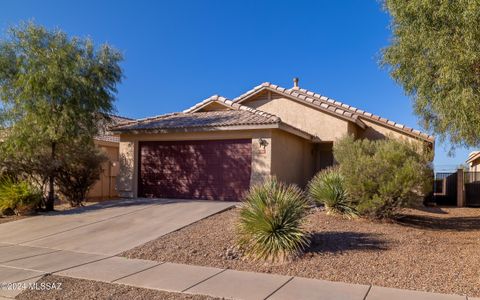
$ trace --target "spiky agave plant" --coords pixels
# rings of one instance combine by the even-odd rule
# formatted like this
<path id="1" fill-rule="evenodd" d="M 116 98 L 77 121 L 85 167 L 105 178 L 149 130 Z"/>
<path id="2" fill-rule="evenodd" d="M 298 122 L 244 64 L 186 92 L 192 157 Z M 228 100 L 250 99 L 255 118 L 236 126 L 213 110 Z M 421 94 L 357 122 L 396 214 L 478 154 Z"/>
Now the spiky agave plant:
<path id="1" fill-rule="evenodd" d="M 318 173 L 309 183 L 308 189 L 310 197 L 316 202 L 325 206 L 328 214 L 338 214 L 350 218 L 357 216 L 357 212 L 354 206 L 348 198 L 348 194 L 344 184 L 345 179 L 338 169 L 334 168 L 329 168 Z"/>
<path id="2" fill-rule="evenodd" d="M 297 186 L 280 183 L 275 179 L 271 179 L 263 184 L 252 187 L 247 195 L 241 207 L 237 226 L 238 240 L 239 245 L 247 256 L 251 258 L 275 262 L 289 259 L 300 253 L 309 243 L 309 237 L 303 227 L 304 220 L 309 207 L 307 200 L 301 190 Z"/>

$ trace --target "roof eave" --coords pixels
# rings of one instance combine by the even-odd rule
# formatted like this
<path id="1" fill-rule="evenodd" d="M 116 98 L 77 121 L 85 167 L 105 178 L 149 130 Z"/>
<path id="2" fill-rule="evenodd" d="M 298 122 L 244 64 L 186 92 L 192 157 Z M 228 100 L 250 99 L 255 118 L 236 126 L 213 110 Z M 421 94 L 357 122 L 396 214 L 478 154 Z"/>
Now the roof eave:
<path id="1" fill-rule="evenodd" d="M 478 153 L 471 153 L 466 161 L 466 163 L 470 163 L 479 158 L 480 158 L 480 152 L 476 152 Z"/>
<path id="2" fill-rule="evenodd" d="M 410 136 L 417 139 L 420 139 L 427 142 L 434 144 L 435 142 L 435 138 L 431 136 L 426 137 L 428 136 L 427 135 L 422 133 L 418 134 L 412 131 L 408 131 L 390 124 L 377 120 L 370 118 L 364 118 L 366 121 L 374 123 L 379 125 L 385 127 L 389 128 L 399 133 Z M 359 116 L 360 119 L 364 117 L 360 116 Z"/>
<path id="3" fill-rule="evenodd" d="M 129 134 L 140 134 L 144 133 L 155 134 L 180 133 L 199 132 L 226 131 L 252 130 L 273 129 L 279 129 L 295 135 L 307 140 L 312 141 L 319 141 L 318 138 L 310 134 L 283 122 L 277 122 L 275 123 L 258 125 L 258 124 L 253 125 L 249 124 L 242 125 L 222 126 L 191 127 L 189 128 L 176 128 L 160 129 L 162 128 L 154 129 L 134 129 L 130 130 L 128 129 L 120 131 L 115 131 L 116 134 L 124 135 Z"/>
<path id="4" fill-rule="evenodd" d="M 241 103 L 255 96 L 264 91 L 268 91 L 280 94 L 292 100 L 303 104 L 326 113 L 332 116 L 354 123 L 364 130 L 366 126 L 359 118 L 352 118 L 339 114 L 335 112 L 309 102 L 304 100 L 302 100 L 283 91 L 271 88 L 270 86 L 262 85 L 257 87 L 250 91 L 232 100 L 236 103 Z"/>
<path id="5" fill-rule="evenodd" d="M 190 132 L 218 131 L 239 130 L 271 129 L 279 127 L 274 122 L 270 124 L 250 124 L 238 125 L 220 126 L 216 126 L 188 127 L 184 128 L 180 127 L 174 128 L 163 128 L 141 129 L 127 129 L 115 131 L 115 133 L 120 134 L 131 134 L 152 133 L 163 134 L 167 133 Z"/>

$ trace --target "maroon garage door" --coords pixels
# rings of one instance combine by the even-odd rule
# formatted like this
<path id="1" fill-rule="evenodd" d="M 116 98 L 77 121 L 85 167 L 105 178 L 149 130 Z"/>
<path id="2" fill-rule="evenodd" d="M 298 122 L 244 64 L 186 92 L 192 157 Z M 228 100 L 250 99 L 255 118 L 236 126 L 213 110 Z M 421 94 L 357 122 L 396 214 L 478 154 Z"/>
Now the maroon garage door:
<path id="1" fill-rule="evenodd" d="M 221 200 L 241 200 L 241 196 L 249 187 L 250 183 L 252 150 L 251 149 L 251 139 L 238 140 L 192 141 L 146 142 L 140 142 L 139 161 L 139 195 L 143 197 L 152 197 Z"/>

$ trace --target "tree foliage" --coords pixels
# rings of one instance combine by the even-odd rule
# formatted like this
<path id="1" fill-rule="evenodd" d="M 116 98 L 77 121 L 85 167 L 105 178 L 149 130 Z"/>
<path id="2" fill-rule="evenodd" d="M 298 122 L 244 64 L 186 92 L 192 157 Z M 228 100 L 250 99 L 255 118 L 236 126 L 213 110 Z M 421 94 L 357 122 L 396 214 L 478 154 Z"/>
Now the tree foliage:
<path id="1" fill-rule="evenodd" d="M 389 68 L 391 76 L 403 87 L 407 94 L 413 97 L 415 112 L 421 119 L 424 127 L 434 132 L 442 139 L 448 139 L 455 145 L 478 146 L 480 141 L 480 74 L 480 2 L 464 0 L 385 0 L 384 5 L 392 17 L 391 24 L 393 35 L 391 45 L 383 50 L 383 64 Z"/>
<path id="2" fill-rule="evenodd" d="M 23 161 L 39 162 L 38 155 L 48 149 L 48 163 L 43 155 L 41 163 L 46 163 L 43 169 L 37 170 L 33 168 L 30 172 L 43 178 L 48 177 L 50 184 L 50 191 L 47 209 L 53 209 L 53 186 L 59 165 L 57 149 L 69 144 L 73 140 L 90 140 L 98 131 L 98 126 L 114 109 L 113 103 L 122 74 L 119 64 L 122 58 L 119 52 L 107 45 L 96 48 L 91 40 L 76 37 L 70 38 L 61 30 L 50 30 L 32 23 L 26 23 L 16 27 L 9 28 L 7 39 L 0 41 L 0 129 L 7 133 L 1 150 L 7 158 L 12 159 L 19 155 Z"/>
<path id="3" fill-rule="evenodd" d="M 80 206 L 85 199 L 89 190 L 100 177 L 103 170 L 103 166 L 108 160 L 105 154 L 100 150 L 94 146 L 93 142 L 87 143 L 88 142 L 65 145 L 65 149 L 61 149 L 62 154 L 59 159 L 60 164 L 56 178 L 59 189 L 59 191 L 72 206 Z"/>
<path id="4" fill-rule="evenodd" d="M 431 153 L 421 148 L 417 144 L 413 144 L 406 141 L 400 141 L 393 139 L 387 139 L 374 141 L 368 140 L 355 140 L 351 137 L 345 137 L 334 145 L 334 155 L 339 164 L 340 171 L 344 178 L 347 191 L 351 201 L 355 206 L 358 212 L 363 215 L 376 218 L 388 218 L 393 216 L 399 208 L 421 203 L 425 196 L 431 191 L 433 176 L 431 165 Z"/>

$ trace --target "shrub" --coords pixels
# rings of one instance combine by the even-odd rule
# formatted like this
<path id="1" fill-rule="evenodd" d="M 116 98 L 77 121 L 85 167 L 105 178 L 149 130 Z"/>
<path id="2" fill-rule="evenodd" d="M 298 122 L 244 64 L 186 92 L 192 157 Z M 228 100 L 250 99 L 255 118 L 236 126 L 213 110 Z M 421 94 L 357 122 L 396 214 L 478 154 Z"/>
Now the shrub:
<path id="1" fill-rule="evenodd" d="M 318 204 L 324 205 L 328 214 L 337 214 L 345 216 L 349 218 L 355 217 L 357 213 L 353 205 L 348 198 L 347 190 L 346 190 L 344 177 L 337 168 L 329 168 L 319 172 L 310 182 L 308 186 L 308 191 L 311 198 Z"/>
<path id="2" fill-rule="evenodd" d="M 391 139 L 387 139 L 375 141 L 365 140 L 355 140 L 351 137 L 345 137 L 336 143 L 334 147 L 334 155 L 339 164 L 340 171 L 345 179 L 345 185 L 349 193 L 349 198 L 356 202 L 356 207 L 359 213 L 366 216 L 377 218 L 388 218 L 394 216 L 399 208 L 421 203 L 425 195 L 429 193 L 432 187 L 433 174 L 431 166 L 431 152 L 421 148 L 417 144 Z"/>
<path id="3" fill-rule="evenodd" d="M 26 181 L 16 181 L 8 177 L 1 179 L 0 186 L 0 212 L 4 213 L 3 212 L 11 210 L 18 214 L 22 214 L 31 212 L 35 208 L 37 207 L 42 200 L 43 195 L 41 190 L 33 185 Z"/>
<path id="4" fill-rule="evenodd" d="M 301 190 L 297 186 L 281 184 L 274 179 L 266 182 L 262 185 L 252 187 L 247 195 L 244 202 L 241 207 L 237 231 L 239 236 L 238 243 L 246 255 L 255 259 L 260 259 L 272 261 L 282 261 L 290 258 L 300 253 L 309 243 L 309 238 L 303 227 L 303 222 L 308 210 L 308 203 Z"/>
<path id="5" fill-rule="evenodd" d="M 79 206 L 85 201 L 88 191 L 99 178 L 102 172 L 102 164 L 107 161 L 106 156 L 98 149 L 93 145 L 87 144 L 85 145 L 73 145 L 64 151 L 62 156 L 59 160 L 59 165 L 56 176 L 56 182 L 60 193 L 69 201 L 72 206 Z"/>

